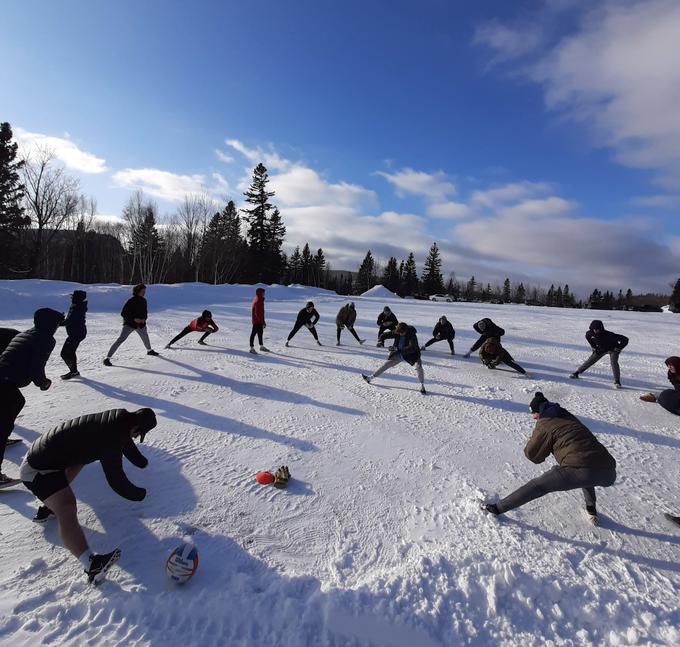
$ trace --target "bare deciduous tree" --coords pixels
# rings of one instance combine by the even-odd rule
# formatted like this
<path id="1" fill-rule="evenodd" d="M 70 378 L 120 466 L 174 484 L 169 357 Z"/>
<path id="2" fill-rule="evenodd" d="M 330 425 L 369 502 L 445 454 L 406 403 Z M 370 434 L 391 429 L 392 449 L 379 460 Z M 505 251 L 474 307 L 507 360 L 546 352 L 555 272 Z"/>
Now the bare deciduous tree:
<path id="1" fill-rule="evenodd" d="M 183 242 L 186 275 L 190 273 L 194 280 L 198 282 L 201 265 L 202 240 L 206 230 L 209 219 L 216 209 L 214 201 L 205 194 L 186 195 L 176 214 L 183 229 Z"/>

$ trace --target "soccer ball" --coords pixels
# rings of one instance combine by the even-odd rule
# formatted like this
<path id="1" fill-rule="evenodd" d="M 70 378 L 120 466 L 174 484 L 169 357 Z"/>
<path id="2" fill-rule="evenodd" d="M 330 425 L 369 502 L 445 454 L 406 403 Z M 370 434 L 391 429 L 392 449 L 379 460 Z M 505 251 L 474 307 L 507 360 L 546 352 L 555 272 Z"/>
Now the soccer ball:
<path id="1" fill-rule="evenodd" d="M 189 543 L 183 542 L 172 551 L 166 562 L 165 570 L 168 577 L 177 584 L 183 584 L 190 580 L 196 571 L 198 566 L 199 559 L 196 547 Z"/>

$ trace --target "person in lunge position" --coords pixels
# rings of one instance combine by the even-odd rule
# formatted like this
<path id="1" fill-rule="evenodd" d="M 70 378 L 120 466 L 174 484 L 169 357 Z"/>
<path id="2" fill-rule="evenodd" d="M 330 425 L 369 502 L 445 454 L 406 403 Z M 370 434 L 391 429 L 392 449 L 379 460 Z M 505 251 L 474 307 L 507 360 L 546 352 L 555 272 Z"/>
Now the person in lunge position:
<path id="1" fill-rule="evenodd" d="M 540 464 L 552 453 L 559 464 L 542 475 L 530 481 L 496 503 L 482 503 L 482 509 L 496 516 L 510 511 L 549 493 L 582 488 L 585 499 L 586 511 L 592 523 L 597 523 L 597 516 L 595 486 L 606 487 L 613 485 L 616 479 L 616 461 L 585 425 L 558 404 L 549 402 L 541 392 L 537 392 L 529 405 L 530 412 L 536 423 L 533 433 L 524 450 L 525 456 L 534 463 Z"/>
<path id="2" fill-rule="evenodd" d="M 68 380 L 80 375 L 78 369 L 76 352 L 80 343 L 86 338 L 87 334 L 86 322 L 87 302 L 87 295 L 85 291 L 81 290 L 76 290 L 72 293 L 71 300 L 71 304 L 67 315 L 63 323 L 66 329 L 67 334 L 67 338 L 64 343 L 61 352 L 61 356 L 69 370 L 68 372 L 60 377 L 64 380 Z"/>
<path id="3" fill-rule="evenodd" d="M 6 444 L 14 427 L 15 421 L 26 403 L 20 389 L 26 387 L 32 382 L 44 392 L 51 387 L 51 381 L 45 376 L 45 366 L 56 344 L 54 337 L 57 329 L 64 319 L 63 313 L 47 308 L 40 308 L 34 314 L 34 327 L 15 336 L 0 356 L 0 488 L 18 484 L 18 480 L 6 476 L 1 470 Z"/>
<path id="4" fill-rule="evenodd" d="M 315 326 L 320 317 L 319 313 L 316 310 L 313 302 L 309 301 L 298 313 L 294 326 L 288 336 L 285 346 L 288 347 L 291 340 L 303 326 L 307 327 L 319 346 L 321 346 Z"/>
<path id="5" fill-rule="evenodd" d="M 415 367 L 420 385 L 420 393 L 426 394 L 424 383 L 424 373 L 421 358 L 421 354 L 419 345 L 415 328 L 403 322 L 399 322 L 394 332 L 384 332 L 380 339 L 384 342 L 387 339 L 396 339 L 395 343 L 391 350 L 388 360 L 370 376 L 362 374 L 362 378 L 369 384 L 377 377 L 387 370 L 404 361 Z"/>
<path id="6" fill-rule="evenodd" d="M 672 356 L 665 360 L 665 364 L 668 370 L 667 377 L 673 388 L 663 390 L 657 395 L 650 393 L 640 396 L 640 399 L 647 402 L 657 402 L 666 410 L 676 415 L 680 415 L 680 357 Z"/>
<path id="7" fill-rule="evenodd" d="M 465 358 L 469 358 L 472 352 L 478 350 L 489 338 L 496 338 L 499 340 L 505 334 L 505 330 L 496 325 L 490 318 L 485 318 L 473 324 L 473 329 L 480 334 L 480 336 L 470 349 L 464 355 Z"/>
<path id="8" fill-rule="evenodd" d="M 378 316 L 376 323 L 379 329 L 378 332 L 378 338 L 377 347 L 384 347 L 384 341 L 382 338 L 383 333 L 387 331 L 394 331 L 398 323 L 398 319 L 388 306 L 385 306 L 382 311 Z"/>
<path id="9" fill-rule="evenodd" d="M 165 346 L 166 349 L 170 349 L 174 343 L 192 332 L 202 332 L 203 334 L 200 338 L 197 343 L 201 345 L 206 345 L 205 340 L 210 334 L 217 332 L 219 328 L 212 318 L 212 313 L 208 310 L 204 310 L 200 316 L 193 320 L 177 335 Z"/>
<path id="10" fill-rule="evenodd" d="M 505 364 L 519 373 L 528 377 L 532 377 L 525 369 L 515 362 L 511 355 L 502 345 L 499 339 L 495 338 L 491 338 L 486 340 L 480 349 L 479 356 L 483 364 L 490 369 L 496 369 L 500 363 Z"/>
<path id="11" fill-rule="evenodd" d="M 137 332 L 147 350 L 147 355 L 158 356 L 157 352 L 153 350 L 150 343 L 146 326 L 146 322 L 148 317 L 147 302 L 145 298 L 146 285 L 142 284 L 134 285 L 133 292 L 133 296 L 124 304 L 121 314 L 123 321 L 123 326 L 120 334 L 109 350 L 106 357 L 103 362 L 107 367 L 112 365 L 110 359 L 115 353 L 120 346 L 129 336 L 133 332 Z"/>
<path id="12" fill-rule="evenodd" d="M 119 559 L 121 551 L 117 549 L 105 554 L 95 554 L 90 549 L 78 521 L 76 500 L 70 484 L 85 465 L 100 460 L 108 484 L 117 494 L 131 501 L 142 501 L 146 495 L 146 490 L 132 484 L 123 471 L 122 460 L 123 455 L 138 468 L 145 468 L 149 462 L 138 450 L 133 439 L 138 438 L 142 443 L 145 435 L 157 425 L 155 413 L 149 407 L 132 412 L 122 409 L 115 409 L 82 416 L 62 423 L 33 442 L 20 468 L 20 477 L 26 487 L 43 503 L 34 520 L 40 522 L 45 521 L 52 515 L 56 516 L 63 545 L 82 563 L 89 582 L 100 583 L 109 568 Z"/>
<path id="13" fill-rule="evenodd" d="M 257 335 L 259 343 L 259 350 L 263 352 L 269 352 L 269 350 L 263 343 L 263 332 L 266 327 L 265 314 L 265 288 L 257 288 L 255 296 L 252 301 L 251 310 L 252 328 L 250 336 L 250 353 L 257 354 L 254 345 L 255 336 Z"/>
<path id="14" fill-rule="evenodd" d="M 340 308 L 336 317 L 337 339 L 337 346 L 341 345 L 340 339 L 342 330 L 346 327 L 348 331 L 352 334 L 359 344 L 363 344 L 366 340 L 360 339 L 354 328 L 354 324 L 356 321 L 357 315 L 354 302 L 349 302 Z"/>
<path id="15" fill-rule="evenodd" d="M 432 338 L 422 346 L 421 351 L 427 350 L 426 348 L 435 343 L 446 340 L 449 346 L 451 355 L 455 355 L 454 345 L 455 331 L 452 325 L 448 320 L 446 316 L 441 316 L 433 329 Z"/>
<path id="16" fill-rule="evenodd" d="M 583 373 L 607 354 L 609 355 L 614 379 L 614 384 L 615 388 L 621 388 L 620 369 L 618 360 L 620 352 L 625 348 L 629 341 L 627 337 L 607 330 L 606 331 L 601 320 L 593 320 L 585 336 L 592 349 L 590 357 L 573 373 L 569 377 L 576 380 L 582 372 Z"/>

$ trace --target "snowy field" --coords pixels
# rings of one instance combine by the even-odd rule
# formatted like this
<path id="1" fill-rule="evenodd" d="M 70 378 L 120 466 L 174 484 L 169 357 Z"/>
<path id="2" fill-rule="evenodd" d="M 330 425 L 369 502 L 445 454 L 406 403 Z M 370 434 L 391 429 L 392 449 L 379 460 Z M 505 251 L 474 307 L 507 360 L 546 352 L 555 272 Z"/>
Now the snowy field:
<path id="1" fill-rule="evenodd" d="M 387 353 L 375 347 L 375 320 L 386 300 L 356 297 L 358 332 L 371 342 L 360 348 L 346 331 L 341 348 L 335 346 L 335 313 L 346 299 L 318 290 L 297 287 L 268 289 L 266 342 L 272 354 L 248 355 L 252 286 L 150 286 L 149 333 L 160 358 L 146 357 L 140 339 L 131 336 L 108 369 L 100 363 L 120 329 L 119 311 L 130 290 L 116 286 L 89 286 L 89 336 L 79 348 L 81 379 L 65 383 L 56 377 L 66 370 L 59 357 L 64 330 L 46 372 L 55 380 L 50 390 L 24 389 L 28 401 L 15 432 L 28 443 L 63 420 L 103 409 L 153 407 L 160 421 L 141 449 L 151 462 L 145 471 L 124 464 L 131 481 L 149 490 L 143 503 L 125 501 L 108 489 L 99 464 L 88 466 L 74 482 L 82 522 L 93 550 L 122 549 L 122 559 L 98 589 L 88 585 L 78 562 L 60 547 L 54 519 L 42 527 L 31 522 L 36 500 L 22 487 L 0 492 L 0 645 L 407 645 L 680 645 L 680 531 L 663 518 L 662 511 L 680 512 L 680 421 L 657 405 L 639 402 L 640 393 L 666 387 L 664 358 L 679 353 L 678 318 L 669 314 L 579 311 L 517 306 L 389 300 L 399 319 L 415 325 L 424 344 L 438 316 L 446 314 L 457 330 L 455 358 L 441 342 L 423 354 L 428 396 L 419 395 L 414 370 L 405 364 L 367 386 L 359 375 L 376 369 Z M 595 432 L 617 460 L 619 479 L 613 488 L 598 490 L 601 528 L 587 524 L 580 491 L 550 495 L 494 521 L 479 510 L 479 499 L 504 494 L 554 464 L 533 465 L 523 457 L 523 447 L 533 428 L 527 402 L 538 389 L 580 417 Z M 34 308 L 48 306 L 66 310 L 75 283 L 0 281 L 0 325 L 27 328 Z M 607 358 L 576 382 L 566 377 L 590 353 L 583 334 L 594 315 L 631 340 L 621 357 L 624 390 L 614 391 Z M 460 357 L 476 338 L 471 324 L 486 315 L 506 329 L 504 345 L 533 378 L 482 368 L 477 357 Z M 174 587 L 164 575 L 164 559 L 183 536 L 196 543 L 200 556 L 199 571 L 185 587 Z M 207 306 L 222 329 L 202 348 L 195 333 L 165 352 L 165 343 Z M 317 303 L 323 347 L 318 347 L 304 328 L 286 349 L 283 344 L 296 313 L 309 297 Z M 255 472 L 288 464 L 294 478 L 286 491 L 256 484 Z M 8 448 L 4 471 L 15 477 L 26 445 Z"/>

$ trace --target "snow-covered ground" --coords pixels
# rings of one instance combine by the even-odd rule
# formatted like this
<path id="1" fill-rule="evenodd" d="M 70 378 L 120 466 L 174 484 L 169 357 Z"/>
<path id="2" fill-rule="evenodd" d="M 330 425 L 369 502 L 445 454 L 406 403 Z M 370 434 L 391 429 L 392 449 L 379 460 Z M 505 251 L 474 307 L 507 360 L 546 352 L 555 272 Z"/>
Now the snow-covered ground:
<path id="1" fill-rule="evenodd" d="M 429 396 L 419 395 L 414 371 L 406 364 L 367 386 L 359 373 L 375 369 L 387 354 L 373 345 L 382 299 L 355 297 L 359 333 L 371 341 L 361 348 L 345 331 L 341 348 L 335 346 L 335 315 L 344 298 L 303 287 L 268 289 L 266 342 L 272 354 L 248 355 L 252 286 L 150 286 L 150 336 L 162 357 L 147 357 L 137 336 L 129 338 L 108 369 L 100 361 L 121 326 L 118 312 L 130 289 L 117 286 L 85 286 L 90 294 L 89 335 L 79 350 L 82 379 L 66 383 L 56 379 L 51 390 L 24 389 L 28 402 L 15 432 L 28 442 L 66 418 L 114 407 L 153 407 L 160 422 L 141 448 L 151 461 L 146 471 L 124 465 L 132 481 L 149 489 L 145 501 L 131 504 L 107 487 L 99 464 L 88 466 L 73 484 L 92 549 L 122 548 L 122 560 L 98 589 L 87 585 L 79 564 L 60 546 L 54 520 L 42 527 L 31 522 L 36 500 L 22 488 L 0 491 L 0 645 L 409 645 L 680 645 L 680 530 L 663 519 L 663 510 L 680 512 L 680 436 L 677 417 L 637 398 L 643 392 L 665 388 L 664 357 L 679 353 L 676 320 L 665 314 L 563 310 L 520 306 L 402 301 L 389 303 L 400 319 L 416 325 L 423 344 L 440 314 L 446 314 L 457 330 L 455 358 L 441 342 L 423 354 Z M 496 521 L 479 512 L 479 499 L 505 493 L 548 467 L 529 464 L 521 451 L 533 427 L 527 404 L 537 388 L 576 414 L 596 433 L 618 461 L 619 479 L 613 488 L 598 490 L 602 528 L 593 528 L 586 522 L 580 491 L 550 495 Z M 26 328 L 33 310 L 44 305 L 66 309 L 73 283 L 0 281 L 1 325 Z M 624 390 L 615 392 L 606 359 L 575 383 L 566 377 L 589 353 L 583 334 L 594 315 L 631 339 L 621 358 Z M 505 345 L 534 378 L 484 369 L 477 358 L 461 358 L 475 337 L 471 323 L 487 315 L 506 329 Z M 183 536 L 196 543 L 201 558 L 198 573 L 185 587 L 176 587 L 164 576 L 164 559 Z M 222 329 L 202 348 L 193 334 L 164 352 L 167 341 L 207 306 Z M 320 313 L 321 348 L 303 328 L 288 349 L 282 346 L 297 310 L 311 297 Z M 256 484 L 254 473 L 287 463 L 294 479 L 286 491 Z M 4 471 L 16 476 L 25 446 L 9 447 Z M 47 373 L 54 378 L 64 371 L 58 352 L 65 333 L 61 330 Z"/>

